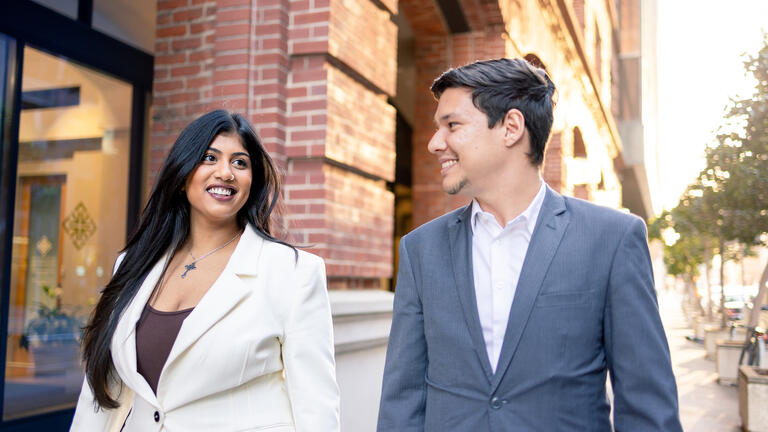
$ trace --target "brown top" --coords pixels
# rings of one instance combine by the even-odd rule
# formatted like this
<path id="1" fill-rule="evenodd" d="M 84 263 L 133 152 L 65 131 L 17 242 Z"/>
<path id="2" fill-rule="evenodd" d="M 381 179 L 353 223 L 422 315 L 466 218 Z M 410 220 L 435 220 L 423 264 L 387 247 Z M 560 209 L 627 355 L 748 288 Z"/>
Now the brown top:
<path id="1" fill-rule="evenodd" d="M 184 320 L 194 308 L 168 312 L 155 310 L 147 303 L 136 326 L 137 371 L 145 378 L 155 394 L 157 393 L 157 386 L 160 375 Z"/>

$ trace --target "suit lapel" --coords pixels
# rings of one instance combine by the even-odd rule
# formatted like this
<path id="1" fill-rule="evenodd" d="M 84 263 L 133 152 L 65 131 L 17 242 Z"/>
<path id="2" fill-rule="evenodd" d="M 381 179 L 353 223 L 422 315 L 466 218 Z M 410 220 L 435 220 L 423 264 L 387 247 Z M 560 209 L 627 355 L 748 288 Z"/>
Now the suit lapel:
<path id="1" fill-rule="evenodd" d="M 217 280 L 212 285 L 183 323 L 163 369 L 169 368 L 176 359 L 192 345 L 210 328 L 231 311 L 249 292 L 248 284 L 244 280 L 252 277 L 256 277 L 260 254 L 264 241 L 249 225 L 245 230 L 239 242 L 228 263 Z"/>
<path id="2" fill-rule="evenodd" d="M 448 226 L 453 271 L 456 284 L 455 285 L 475 352 L 478 356 L 483 369 L 489 380 L 492 375 L 492 371 L 487 353 L 480 323 L 474 286 L 472 260 L 472 245 L 471 241 L 472 235 L 470 224 L 471 214 L 471 204 Z"/>
<path id="3" fill-rule="evenodd" d="M 514 355 L 547 271 L 558 247 L 569 222 L 569 218 L 563 198 L 547 186 L 546 194 L 526 255 L 522 268 L 510 313 L 497 369 L 492 382 L 492 392 L 498 387 Z"/>
<path id="4" fill-rule="evenodd" d="M 137 360 L 135 335 L 136 325 L 148 300 L 166 265 L 169 255 L 165 254 L 154 266 L 147 275 L 138 291 L 124 313 L 117 326 L 111 347 L 115 368 L 128 386 L 149 403 L 155 406 L 158 405 L 156 397 L 150 386 L 137 370 Z"/>
<path id="5" fill-rule="evenodd" d="M 220 276 L 203 297 L 193 311 L 184 321 L 163 369 L 164 370 L 212 326 L 231 310 L 247 293 L 247 285 L 242 279 L 257 276 L 257 268 L 264 241 L 249 225 L 245 230 L 227 265 Z M 119 321 L 111 347 L 116 369 L 127 385 L 151 405 L 160 406 L 156 396 L 144 378 L 137 372 L 137 358 L 135 333 L 136 325 L 147 302 L 164 269 L 169 257 L 167 253 L 149 272 L 141 287 Z M 159 387 L 163 376 L 161 372 Z"/>

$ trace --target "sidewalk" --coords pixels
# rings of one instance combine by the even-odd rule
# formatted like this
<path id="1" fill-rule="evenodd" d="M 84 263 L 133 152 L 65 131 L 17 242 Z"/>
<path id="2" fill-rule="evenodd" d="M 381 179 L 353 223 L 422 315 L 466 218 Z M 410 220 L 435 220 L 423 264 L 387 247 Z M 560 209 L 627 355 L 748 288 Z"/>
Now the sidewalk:
<path id="1" fill-rule="evenodd" d="M 660 292 L 659 297 L 660 312 L 667 334 L 670 347 L 673 369 L 677 380 L 681 420 L 684 432 L 734 432 L 741 431 L 738 409 L 738 387 L 717 385 L 717 375 L 714 362 L 705 358 L 706 352 L 704 346 L 687 340 L 685 336 L 692 334 L 692 330 L 688 327 L 680 305 L 681 297 L 675 292 Z"/>

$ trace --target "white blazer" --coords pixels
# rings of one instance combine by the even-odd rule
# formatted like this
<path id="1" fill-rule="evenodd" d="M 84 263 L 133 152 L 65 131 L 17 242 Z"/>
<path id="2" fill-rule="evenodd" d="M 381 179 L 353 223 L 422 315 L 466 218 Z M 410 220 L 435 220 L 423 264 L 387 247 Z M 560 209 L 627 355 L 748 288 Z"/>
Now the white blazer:
<path id="1" fill-rule="evenodd" d="M 292 248 L 263 239 L 248 225 L 222 273 L 183 323 L 159 379 L 156 396 L 137 370 L 135 330 L 136 324 L 163 269 L 167 256 L 155 265 L 132 301 L 122 315 L 112 339 L 111 352 L 118 378 L 135 394 L 123 432 L 180 431 L 208 431 L 333 432 L 339 430 L 339 393 L 336 381 L 331 313 L 327 294 L 324 263 L 319 257 L 299 250 L 297 262 Z M 70 431 L 94 432 L 107 430 L 117 410 L 95 410 L 91 387 L 84 382 Z"/>

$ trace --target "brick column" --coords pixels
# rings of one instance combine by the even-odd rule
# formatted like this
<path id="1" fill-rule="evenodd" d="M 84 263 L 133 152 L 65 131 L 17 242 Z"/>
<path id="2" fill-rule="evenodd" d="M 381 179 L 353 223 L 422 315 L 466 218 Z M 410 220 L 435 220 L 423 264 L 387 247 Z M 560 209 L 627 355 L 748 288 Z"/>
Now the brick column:
<path id="1" fill-rule="evenodd" d="M 395 92 L 397 30 L 391 18 L 397 11 L 397 0 L 167 0 L 159 2 L 149 175 L 152 181 L 168 149 L 182 128 L 197 116 L 211 109 L 222 108 L 243 113 L 254 123 L 264 143 L 285 174 L 286 219 L 293 242 L 325 257 L 329 279 L 333 287 L 377 287 L 392 274 L 393 196 L 386 188 L 386 182 L 394 180 L 395 109 L 386 102 Z"/>
<path id="2" fill-rule="evenodd" d="M 149 145 L 147 178 L 149 185 L 153 184 L 156 175 L 161 166 L 167 152 L 183 127 L 205 111 L 205 106 L 212 96 L 212 72 L 211 67 L 214 49 L 213 25 L 216 14 L 216 1 L 162 0 L 157 2 L 157 24 L 155 50 L 155 68 L 152 99 L 152 122 Z"/>
<path id="3" fill-rule="evenodd" d="M 546 147 L 545 151 L 542 174 L 544 180 L 554 191 L 561 192 L 563 188 L 566 175 L 565 171 L 566 167 L 562 150 L 561 133 L 558 132 L 551 135 Z"/>
<path id="4" fill-rule="evenodd" d="M 390 17 L 397 11 L 395 1 L 343 0 L 319 1 L 292 2 L 289 47 L 291 62 L 288 89 L 288 174 L 286 185 L 290 227 L 296 242 L 314 246 L 312 250 L 325 257 L 330 284 L 333 288 L 380 287 L 380 278 L 392 277 L 393 206 L 395 197 L 386 188 L 386 181 L 394 180 L 395 109 L 387 103 L 387 96 L 394 96 L 396 69 L 396 28 Z"/>

